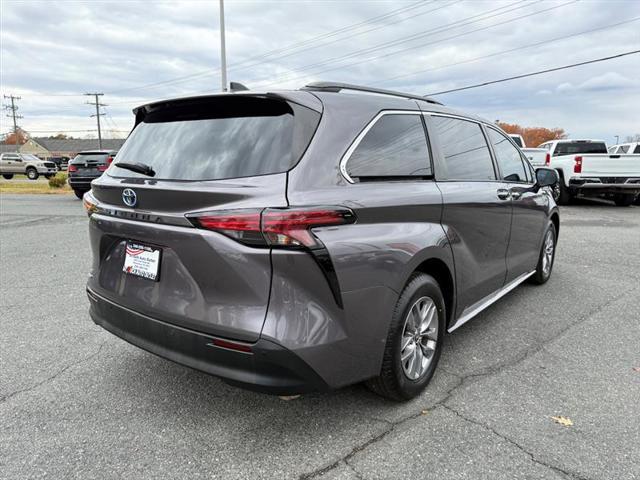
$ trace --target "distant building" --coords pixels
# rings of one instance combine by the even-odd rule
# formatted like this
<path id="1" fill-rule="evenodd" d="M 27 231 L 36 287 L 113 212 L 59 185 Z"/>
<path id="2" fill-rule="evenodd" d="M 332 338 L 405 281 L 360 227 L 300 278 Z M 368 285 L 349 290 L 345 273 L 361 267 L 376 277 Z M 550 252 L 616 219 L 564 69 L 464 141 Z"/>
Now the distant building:
<path id="1" fill-rule="evenodd" d="M 73 158 L 80 152 L 88 150 L 98 150 L 98 139 L 72 138 L 62 140 L 52 138 L 34 137 L 28 139 L 25 144 L 20 145 L 20 153 L 29 153 L 37 156 L 43 159 L 54 157 L 66 157 Z M 123 138 L 110 138 L 102 140 L 102 150 L 120 150 L 125 139 Z M 0 143 L 0 153 L 11 152 L 16 152 L 16 146 L 11 144 Z"/>
<path id="2" fill-rule="evenodd" d="M 72 158 L 82 151 L 93 150 L 99 149 L 99 144 L 98 139 L 54 139 L 39 137 L 28 138 L 26 143 L 20 146 L 20 152 L 32 154 L 44 159 L 56 156 L 64 156 Z M 126 139 L 102 139 L 102 150 L 119 150 Z M 11 151 L 15 151 L 15 145 L 3 145 L 3 147 L 12 147 Z"/>

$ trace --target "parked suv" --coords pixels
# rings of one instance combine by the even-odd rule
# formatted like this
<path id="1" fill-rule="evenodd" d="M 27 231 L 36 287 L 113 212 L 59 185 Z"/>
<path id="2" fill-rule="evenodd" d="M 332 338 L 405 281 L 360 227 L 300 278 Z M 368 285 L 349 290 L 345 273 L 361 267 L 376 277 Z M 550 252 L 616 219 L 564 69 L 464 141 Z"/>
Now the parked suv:
<path id="1" fill-rule="evenodd" d="M 432 378 L 447 331 L 452 332 L 526 279 L 542 285 L 551 275 L 559 229 L 559 212 L 547 187 L 558 181 L 555 171 L 542 168 L 536 173 L 509 137 L 489 121 L 447 108 L 424 97 L 341 84 L 317 83 L 295 91 L 233 93 L 164 101 L 136 108 L 136 126 L 104 176 L 94 181 L 85 198 L 94 260 L 87 288 L 93 321 L 128 342 L 173 361 L 219 376 L 233 384 L 280 395 L 326 390 L 364 381 L 376 392 L 399 401 L 417 396 Z"/>
<path id="2" fill-rule="evenodd" d="M 12 153 L 10 152 L 0 154 L 0 174 L 6 179 L 11 179 L 14 175 L 19 174 L 26 175 L 29 180 L 36 180 L 40 175 L 44 175 L 46 178 L 50 178 L 56 174 L 57 170 L 55 163 L 43 160 L 31 154 Z"/>
<path id="3" fill-rule="evenodd" d="M 91 188 L 91 182 L 102 175 L 108 168 L 117 152 L 110 150 L 97 150 L 93 151 L 88 151 L 80 152 L 72 161 L 68 163 L 68 182 L 77 197 L 80 198 Z"/>

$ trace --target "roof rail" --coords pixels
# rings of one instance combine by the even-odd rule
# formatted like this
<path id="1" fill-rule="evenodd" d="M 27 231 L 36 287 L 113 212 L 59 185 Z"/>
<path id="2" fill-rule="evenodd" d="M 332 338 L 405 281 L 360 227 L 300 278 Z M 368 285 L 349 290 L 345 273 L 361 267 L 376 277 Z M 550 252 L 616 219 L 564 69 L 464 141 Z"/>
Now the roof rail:
<path id="1" fill-rule="evenodd" d="M 302 90 L 337 92 L 344 90 L 360 91 L 363 92 L 401 97 L 409 99 L 420 100 L 439 105 L 443 105 L 443 104 L 429 97 L 400 92 L 391 90 L 379 89 L 345 83 L 320 81 L 322 82 L 315 82 L 305 85 Z"/>

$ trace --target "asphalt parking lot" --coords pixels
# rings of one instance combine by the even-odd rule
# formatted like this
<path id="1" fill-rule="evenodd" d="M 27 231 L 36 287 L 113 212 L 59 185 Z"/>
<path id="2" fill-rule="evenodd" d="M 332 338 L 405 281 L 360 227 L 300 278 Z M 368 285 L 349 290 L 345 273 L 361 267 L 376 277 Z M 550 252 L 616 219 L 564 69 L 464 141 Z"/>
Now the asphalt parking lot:
<path id="1" fill-rule="evenodd" d="M 90 321 L 84 286 L 90 258 L 85 215 L 80 202 L 71 195 L 3 195 L 0 199 L 0 478 L 96 478 L 270 478 L 367 479 L 372 478 L 471 479 L 640 479 L 640 207 L 621 208 L 590 200 L 561 210 L 560 241 L 552 280 L 543 287 L 524 285 L 448 337 L 436 377 L 423 395 L 414 401 L 400 405 L 380 399 L 361 386 L 286 401 L 233 388 L 214 378 L 150 355 L 105 332 Z M 567 427 L 553 421 L 554 415 L 567 417 L 574 423 Z"/>

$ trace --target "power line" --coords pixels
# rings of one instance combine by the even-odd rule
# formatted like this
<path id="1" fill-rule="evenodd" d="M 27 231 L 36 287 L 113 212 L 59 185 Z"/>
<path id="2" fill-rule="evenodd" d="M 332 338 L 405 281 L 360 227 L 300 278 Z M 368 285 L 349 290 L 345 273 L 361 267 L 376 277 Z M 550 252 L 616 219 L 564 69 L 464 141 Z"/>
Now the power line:
<path id="1" fill-rule="evenodd" d="M 248 68 L 264 62 L 253 63 L 252 65 L 241 66 L 247 63 L 253 62 L 273 56 L 279 57 L 280 55 L 310 44 L 314 44 L 318 47 L 323 46 L 316 43 L 320 40 L 332 37 L 367 24 L 395 16 L 413 9 L 420 8 L 428 4 L 429 2 L 420 1 L 411 4 L 348 26 L 342 27 L 333 31 L 295 43 L 257 55 L 230 65 L 229 69 Z M 174 83 L 179 83 L 219 72 L 220 69 L 209 69 L 192 74 L 133 87 L 129 87 L 108 92 L 110 95 L 120 93 L 127 91 L 143 89 L 166 85 Z"/>
<path id="2" fill-rule="evenodd" d="M 476 88 L 489 85 L 542 74 L 562 70 L 595 63 L 601 62 L 639 53 L 640 53 L 640 49 L 619 54 L 568 65 L 538 71 L 505 78 L 497 80 L 489 81 L 478 84 L 427 94 L 427 96 L 432 96 L 455 92 Z"/>
<path id="3" fill-rule="evenodd" d="M 464 32 L 459 33 L 448 37 L 408 47 L 383 54 L 365 58 L 360 60 L 320 70 L 313 73 L 313 75 L 350 67 L 395 55 L 420 48 L 440 43 L 503 25 L 560 8 L 578 1 L 579 0 L 571 0 L 571 1 L 509 19 L 496 23 Z M 407 40 L 389 42 L 344 56 L 291 70 L 294 72 L 304 71 L 314 67 L 358 56 L 364 51 L 367 53 L 379 50 L 414 39 L 415 35 L 413 35 Z M 492 15 L 463 24 L 437 31 L 434 33 L 441 33 L 444 31 L 478 22 L 499 16 L 522 7 L 517 7 L 510 10 Z M 283 81 L 292 81 L 307 78 L 309 75 L 302 75 L 291 78 L 281 77 L 276 81 L 270 82 L 262 85 L 261 88 L 268 87 L 279 84 Z M 423 37 L 428 35 L 420 34 Z M 495 10 L 484 13 L 489 13 Z"/>
<path id="4" fill-rule="evenodd" d="M 97 125 L 99 144 L 99 148 L 102 149 L 102 140 L 100 120 L 100 116 L 105 115 L 105 114 L 100 112 L 100 107 L 108 106 L 99 102 L 99 97 L 104 95 L 104 93 L 87 93 L 84 95 L 91 96 L 95 96 L 95 102 L 86 102 L 87 104 L 96 106 L 96 114 L 89 117 L 96 117 L 97 121 Z"/>
<path id="5" fill-rule="evenodd" d="M 638 21 L 640 17 L 636 17 L 631 19 L 571 34 L 513 48 L 457 62 L 404 74 L 398 75 L 380 80 L 370 83 L 373 85 L 377 85 L 386 83 L 390 81 L 439 70 L 450 67 L 469 63 L 509 53 L 547 44 L 599 31 L 616 27 L 621 25 Z"/>
<path id="6" fill-rule="evenodd" d="M 16 151 L 20 152 L 20 145 L 18 137 L 18 131 L 17 120 L 24 117 L 18 114 L 17 115 L 18 107 L 15 102 L 21 99 L 21 97 L 12 95 L 4 95 L 4 99 L 5 98 L 10 100 L 10 104 L 5 104 L 4 106 L 5 110 L 9 110 L 11 113 L 5 115 L 13 119 L 14 132 L 16 148 Z"/>

